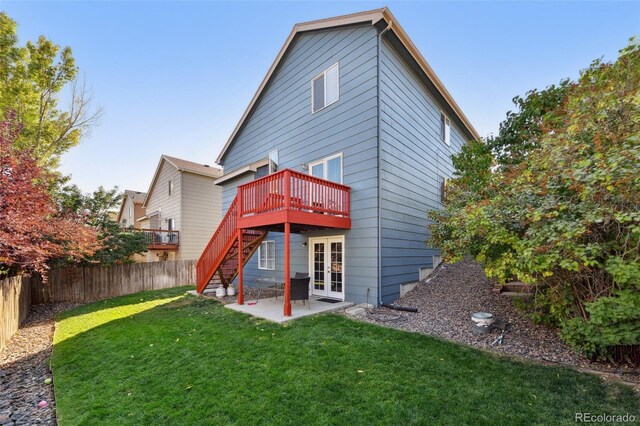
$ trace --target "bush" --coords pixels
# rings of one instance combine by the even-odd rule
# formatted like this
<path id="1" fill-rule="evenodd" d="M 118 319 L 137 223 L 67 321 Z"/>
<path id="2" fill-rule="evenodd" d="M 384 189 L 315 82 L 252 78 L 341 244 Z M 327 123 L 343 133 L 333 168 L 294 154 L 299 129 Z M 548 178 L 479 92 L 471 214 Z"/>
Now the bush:
<path id="1" fill-rule="evenodd" d="M 515 278 L 535 285 L 537 293 L 533 305 L 535 318 L 562 327 L 562 336 L 578 350 L 589 356 L 608 357 L 613 346 L 640 344 L 640 172 L 640 45 L 633 40 L 614 63 L 593 62 L 576 83 L 564 82 L 543 92 L 530 92 L 528 98 L 519 102 L 520 113 L 510 113 L 497 138 L 491 139 L 480 150 L 481 142 L 474 142 L 465 147 L 454 163 L 457 173 L 448 188 L 447 203 L 443 211 L 429 213 L 433 220 L 431 244 L 441 247 L 445 258 L 454 260 L 469 252 L 484 264 L 487 274 L 503 282 Z M 494 169 L 488 174 L 455 164 L 471 152 L 494 158 Z M 513 132 L 513 125 L 527 127 L 527 131 Z M 508 127 L 510 140 L 501 131 Z M 526 120 L 517 120 L 524 114 L 531 116 Z M 471 182 L 483 182 L 474 187 Z M 518 155 L 505 155 L 511 151 Z"/>

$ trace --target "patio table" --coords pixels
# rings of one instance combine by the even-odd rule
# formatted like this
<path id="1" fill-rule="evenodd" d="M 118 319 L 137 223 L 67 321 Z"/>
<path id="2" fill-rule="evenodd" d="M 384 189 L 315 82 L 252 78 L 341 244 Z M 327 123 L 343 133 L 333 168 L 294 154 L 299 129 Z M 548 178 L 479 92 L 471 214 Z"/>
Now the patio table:
<path id="1" fill-rule="evenodd" d="M 282 281 L 278 281 L 274 278 L 260 278 L 256 279 L 257 289 L 258 287 L 258 293 L 256 302 L 260 300 L 262 290 L 275 290 L 278 292 L 284 293 L 284 287 L 285 283 Z M 277 300 L 277 294 L 276 297 Z"/>

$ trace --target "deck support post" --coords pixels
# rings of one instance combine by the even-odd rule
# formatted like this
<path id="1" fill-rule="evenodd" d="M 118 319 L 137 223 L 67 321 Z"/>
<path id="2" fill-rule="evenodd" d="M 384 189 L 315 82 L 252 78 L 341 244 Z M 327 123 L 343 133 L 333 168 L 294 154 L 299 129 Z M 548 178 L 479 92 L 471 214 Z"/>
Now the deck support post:
<path id="1" fill-rule="evenodd" d="M 285 226 L 284 245 L 285 246 L 284 273 L 285 290 L 284 295 L 284 316 L 289 317 L 291 316 L 290 286 L 290 226 L 291 226 L 289 222 L 286 222 L 284 226 Z"/>
<path id="2" fill-rule="evenodd" d="M 238 292 L 237 301 L 238 305 L 244 305 L 243 282 L 243 240 L 242 229 L 238 228 L 237 230 L 238 246 L 238 275 L 237 273 L 238 281 Z"/>

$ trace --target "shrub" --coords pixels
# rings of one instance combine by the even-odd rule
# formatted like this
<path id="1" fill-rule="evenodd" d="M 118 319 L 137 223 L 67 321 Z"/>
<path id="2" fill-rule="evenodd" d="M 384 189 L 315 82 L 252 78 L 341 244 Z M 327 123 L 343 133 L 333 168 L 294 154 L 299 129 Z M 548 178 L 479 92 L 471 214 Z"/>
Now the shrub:
<path id="1" fill-rule="evenodd" d="M 470 143 L 454 161 L 458 171 L 448 188 L 447 205 L 443 211 L 429 213 L 434 222 L 431 243 L 441 247 L 445 258 L 454 260 L 469 252 L 484 264 L 487 274 L 503 282 L 515 278 L 535 285 L 534 315 L 540 320 L 562 327 L 562 336 L 578 350 L 589 356 L 609 357 L 613 346 L 640 344 L 640 172 L 640 45 L 633 40 L 614 63 L 593 62 L 575 83 L 564 82 L 543 92 L 534 92 L 533 100 L 545 108 L 532 107 L 536 119 L 522 121 L 531 131 L 519 133 L 523 138 L 509 140 L 514 156 L 505 155 L 505 145 L 489 140 L 482 155 L 496 158 L 496 167 L 489 175 L 458 166 L 455 162 L 477 150 L 480 142 Z M 521 113 L 531 106 L 526 101 L 520 105 Z M 541 103 L 540 96 L 547 97 L 550 102 Z M 474 187 L 473 181 L 484 183 Z M 508 121 L 514 122 L 511 112 Z"/>

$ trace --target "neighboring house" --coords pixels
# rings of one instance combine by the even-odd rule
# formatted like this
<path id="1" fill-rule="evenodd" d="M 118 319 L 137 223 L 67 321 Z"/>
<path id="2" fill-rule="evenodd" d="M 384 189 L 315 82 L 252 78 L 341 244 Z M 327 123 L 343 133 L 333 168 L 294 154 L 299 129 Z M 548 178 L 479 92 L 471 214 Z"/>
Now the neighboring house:
<path id="1" fill-rule="evenodd" d="M 222 176 L 223 172 L 220 168 L 162 155 L 143 203 L 147 214 L 137 219 L 141 229 L 148 235 L 149 249 L 146 260 L 151 261 L 197 259 L 219 224 L 222 216 L 221 195 L 221 187 L 214 185 L 214 180 Z"/>
<path id="2" fill-rule="evenodd" d="M 375 305 L 398 298 L 402 284 L 418 281 L 420 268 L 430 268 L 438 250 L 424 245 L 428 235 L 427 211 L 440 208 L 444 180 L 452 174 L 451 154 L 456 153 L 467 140 L 478 138 L 477 132 L 387 8 L 294 25 L 292 31 L 217 160 L 227 173 L 215 182 L 222 187 L 223 209 L 231 211 L 198 263 L 198 291 L 215 282 L 236 279 L 249 286 L 259 276 L 286 280 L 293 272 L 309 272 L 312 291 L 316 295 L 359 303 L 367 302 Z M 245 267 L 237 271 L 238 252 Z M 290 314 L 290 306 L 285 299 L 284 315 Z"/>
<path id="3" fill-rule="evenodd" d="M 140 228 L 140 222 L 137 220 L 145 215 L 145 208 L 142 206 L 147 193 L 130 190 L 125 190 L 125 192 L 119 212 L 117 214 L 116 221 L 126 228 L 131 227 L 138 229 Z"/>

